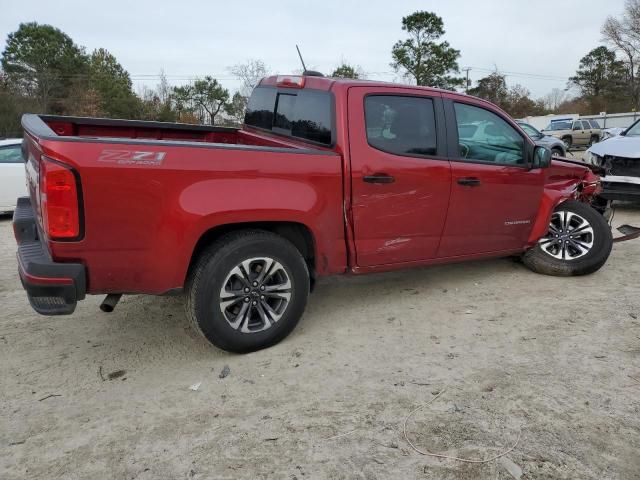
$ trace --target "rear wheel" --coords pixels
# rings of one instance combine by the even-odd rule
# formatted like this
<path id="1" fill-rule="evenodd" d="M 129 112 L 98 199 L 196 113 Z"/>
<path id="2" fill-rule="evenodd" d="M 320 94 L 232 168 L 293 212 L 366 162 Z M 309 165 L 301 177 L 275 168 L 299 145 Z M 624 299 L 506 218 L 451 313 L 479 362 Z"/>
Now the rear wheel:
<path id="1" fill-rule="evenodd" d="M 552 215 L 548 232 L 536 245 L 524 254 L 523 263 L 532 270 L 538 273 L 557 276 L 573 276 L 590 274 L 601 268 L 608 258 L 612 248 L 612 235 L 609 226 L 602 215 L 588 205 L 571 199 L 558 206 Z"/>
<path id="2" fill-rule="evenodd" d="M 593 144 L 598 143 L 599 139 L 599 137 L 595 135 L 592 135 L 589 142 L 589 146 L 590 148 Z"/>
<path id="3" fill-rule="evenodd" d="M 187 298 L 186 309 L 193 325 L 209 342 L 222 349 L 238 353 L 254 351 L 271 346 L 286 337 L 297 324 L 304 311 L 309 291 L 309 275 L 306 263 L 298 250 L 287 240 L 273 233 L 257 230 L 227 234 L 207 248 L 194 265 L 187 287 Z"/>

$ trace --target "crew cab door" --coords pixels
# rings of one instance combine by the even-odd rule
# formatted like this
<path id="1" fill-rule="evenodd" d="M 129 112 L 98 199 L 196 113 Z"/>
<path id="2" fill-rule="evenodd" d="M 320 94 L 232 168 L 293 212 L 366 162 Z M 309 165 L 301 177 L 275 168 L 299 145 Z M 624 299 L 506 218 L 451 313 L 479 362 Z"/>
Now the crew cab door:
<path id="1" fill-rule="evenodd" d="M 452 189 L 448 215 L 437 257 L 452 257 L 522 249 L 527 241 L 539 208 L 543 190 L 544 174 L 542 169 L 529 169 L 527 162 L 528 151 L 533 148 L 520 130 L 510 121 L 478 102 L 462 100 L 445 98 L 445 108 L 451 153 Z"/>
<path id="2" fill-rule="evenodd" d="M 446 217 L 451 183 L 450 164 L 446 157 L 446 136 L 441 95 L 410 88 L 351 87 L 348 92 L 349 147 L 352 177 L 351 182 L 352 216 L 356 253 L 356 262 L 359 267 L 418 261 L 435 257 Z"/>

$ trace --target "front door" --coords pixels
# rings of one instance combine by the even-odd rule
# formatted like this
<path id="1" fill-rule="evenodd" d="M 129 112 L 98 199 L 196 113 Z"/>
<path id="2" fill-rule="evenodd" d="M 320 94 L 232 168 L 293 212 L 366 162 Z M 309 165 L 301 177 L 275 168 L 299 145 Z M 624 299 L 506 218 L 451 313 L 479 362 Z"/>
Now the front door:
<path id="1" fill-rule="evenodd" d="M 448 129 L 458 134 L 458 153 L 452 157 L 452 187 L 449 211 L 440 247 L 438 251 L 438 257 L 452 257 L 522 249 L 527 241 L 539 208 L 543 190 L 544 172 L 540 169 L 529 169 L 526 160 L 525 140 L 522 133 L 503 118 L 479 105 L 445 99 Z"/>
<path id="2" fill-rule="evenodd" d="M 446 138 L 442 100 L 439 94 L 406 88 L 387 88 L 351 87 L 348 97 L 349 142 L 352 177 L 352 208 L 357 266 L 372 266 L 417 261 L 435 257 L 446 218 L 451 184 L 450 164 L 446 157 Z"/>
<path id="3" fill-rule="evenodd" d="M 585 126 L 581 120 L 574 120 L 572 128 L 572 140 L 573 145 L 587 145 L 589 141 L 590 137 L 590 130 L 584 128 Z"/>

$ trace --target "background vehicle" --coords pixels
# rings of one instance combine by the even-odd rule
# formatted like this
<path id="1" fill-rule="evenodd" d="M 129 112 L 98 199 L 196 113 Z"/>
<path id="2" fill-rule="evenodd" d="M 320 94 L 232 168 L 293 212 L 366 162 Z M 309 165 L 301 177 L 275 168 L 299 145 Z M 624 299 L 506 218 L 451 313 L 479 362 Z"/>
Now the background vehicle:
<path id="1" fill-rule="evenodd" d="M 518 125 L 524 130 L 535 143 L 536 145 L 543 146 L 551 150 L 552 154 L 563 157 L 566 156 L 566 147 L 563 141 L 553 136 L 543 134 L 530 124 L 521 121 L 517 121 Z"/>
<path id="2" fill-rule="evenodd" d="M 602 129 L 602 134 L 601 141 L 603 141 L 609 138 L 620 135 L 620 133 L 621 133 L 626 130 L 626 128 L 620 127 L 612 127 L 610 128 Z"/>
<path id="3" fill-rule="evenodd" d="M 572 121 L 563 121 L 551 122 L 546 128 L 542 130 L 542 133 L 556 137 L 563 141 L 567 150 L 573 147 L 590 146 L 599 141 L 602 135 L 599 125 L 595 120 L 581 119 L 576 119 Z"/>
<path id="4" fill-rule="evenodd" d="M 0 141 L 0 213 L 9 212 L 13 211 L 15 207 L 17 198 L 27 194 L 24 163 L 21 152 L 22 139 L 6 139 Z"/>
<path id="5" fill-rule="evenodd" d="M 223 349 L 241 352 L 267 347 L 285 337 L 294 328 L 304 310 L 311 287 L 319 276 L 343 273 L 359 274 L 480 258 L 519 255 L 531 270 L 552 275 L 584 275 L 598 270 L 608 258 L 613 241 L 606 220 L 587 204 L 599 189 L 599 180 L 584 163 L 551 159 L 549 149 L 536 146 L 508 115 L 484 100 L 437 89 L 311 76 L 274 76 L 263 79 L 251 96 L 242 129 L 159 123 L 29 115 L 23 117 L 30 197 L 21 198 L 14 216 L 14 229 L 19 246 L 19 272 L 33 308 L 42 314 L 69 314 L 86 294 L 108 293 L 102 308 L 111 311 L 123 292 L 157 294 L 185 292 L 188 317 L 205 338 Z"/>
<path id="6" fill-rule="evenodd" d="M 606 172 L 602 177 L 603 191 L 601 196 L 608 200 L 640 200 L 640 121 L 636 121 L 633 125 L 619 133 L 619 135 L 611 137 L 589 148 L 585 158 L 586 162 L 603 168 Z"/>

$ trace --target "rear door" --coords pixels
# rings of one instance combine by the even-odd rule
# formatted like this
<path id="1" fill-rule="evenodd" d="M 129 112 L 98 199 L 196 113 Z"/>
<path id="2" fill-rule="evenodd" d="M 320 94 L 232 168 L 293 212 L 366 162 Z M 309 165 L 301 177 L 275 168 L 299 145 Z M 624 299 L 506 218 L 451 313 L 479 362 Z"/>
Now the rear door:
<path id="1" fill-rule="evenodd" d="M 18 197 L 27 195 L 25 176 L 25 166 L 21 152 L 21 144 L 16 145 L 0 146 L 0 211 L 5 210 L 12 210 L 15 206 Z"/>
<path id="2" fill-rule="evenodd" d="M 455 152 L 451 157 L 452 181 L 451 201 L 442 239 L 437 257 L 452 257 L 522 249 L 526 242 L 537 214 L 543 191 L 544 174 L 542 169 L 529 169 L 526 161 L 529 149 L 533 148 L 524 134 L 509 121 L 481 104 L 455 99 L 445 99 L 445 110 L 447 117 L 447 129 L 454 143 L 448 149 Z"/>
<path id="3" fill-rule="evenodd" d="M 582 120 L 583 128 L 585 132 L 585 136 L 587 144 L 591 143 L 591 139 L 594 135 L 598 136 L 596 131 L 593 128 L 591 124 L 588 120 Z"/>
<path id="4" fill-rule="evenodd" d="M 440 94 L 411 89 L 351 87 L 348 94 L 349 145 L 352 176 L 352 210 L 357 261 L 357 266 L 370 266 L 417 261 L 435 257 L 446 218 L 451 184 L 450 164 L 446 156 L 446 138 L 442 100 Z"/>
<path id="5" fill-rule="evenodd" d="M 581 120 L 574 120 L 572 128 L 572 136 L 574 145 L 584 145 L 588 144 L 590 136 L 590 130 L 584 128 L 585 126 Z"/>

